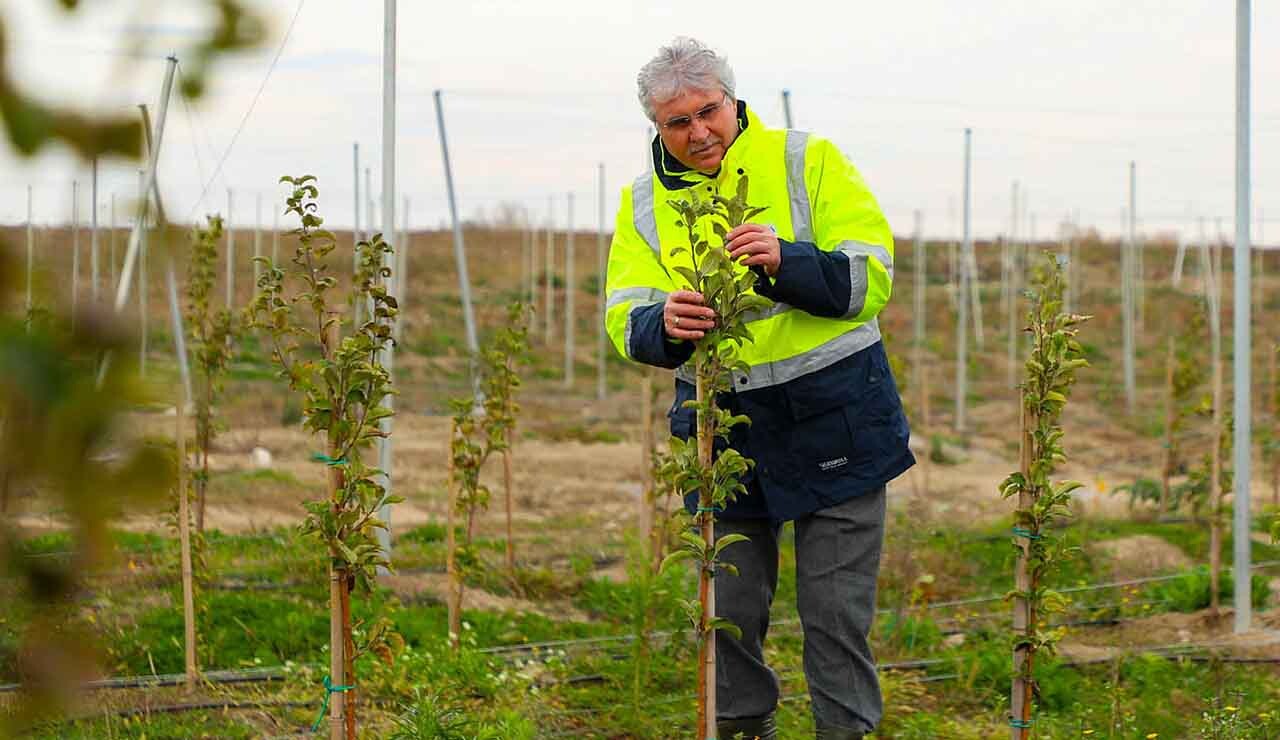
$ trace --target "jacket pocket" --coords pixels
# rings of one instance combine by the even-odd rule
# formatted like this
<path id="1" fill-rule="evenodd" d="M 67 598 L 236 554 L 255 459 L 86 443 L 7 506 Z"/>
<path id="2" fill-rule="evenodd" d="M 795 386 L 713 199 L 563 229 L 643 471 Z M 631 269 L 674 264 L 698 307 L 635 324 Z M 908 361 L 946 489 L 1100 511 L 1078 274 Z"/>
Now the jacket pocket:
<path id="1" fill-rule="evenodd" d="M 850 424 L 850 410 L 856 406 L 860 390 L 851 383 L 838 382 L 822 373 L 795 379 L 786 389 L 788 401 L 793 422 L 788 449 L 790 461 L 800 476 L 822 478 L 837 477 L 850 471 L 855 461 L 853 430 Z"/>
<path id="2" fill-rule="evenodd" d="M 670 431 L 672 435 L 681 439 L 687 439 L 693 436 L 696 422 L 696 413 L 694 409 L 685 407 L 684 403 L 692 398 L 692 394 L 687 393 L 678 388 L 675 398 L 668 412 Z"/>
<path id="3" fill-rule="evenodd" d="M 796 379 L 787 385 L 786 389 L 793 425 L 788 450 L 799 475 L 821 479 L 845 476 L 865 476 L 880 456 L 893 446 L 891 439 L 895 418 L 900 412 L 900 406 L 886 357 L 878 348 L 870 348 L 838 366 Z"/>

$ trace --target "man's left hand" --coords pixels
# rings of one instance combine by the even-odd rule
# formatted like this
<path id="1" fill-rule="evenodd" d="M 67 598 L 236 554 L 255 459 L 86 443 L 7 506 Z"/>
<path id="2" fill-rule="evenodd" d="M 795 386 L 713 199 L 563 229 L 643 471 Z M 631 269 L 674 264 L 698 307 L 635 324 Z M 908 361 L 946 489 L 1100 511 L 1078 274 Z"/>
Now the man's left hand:
<path id="1" fill-rule="evenodd" d="M 761 265 L 770 277 L 776 275 L 781 263 L 780 243 L 776 234 L 770 227 L 759 224 L 743 224 L 730 231 L 725 237 L 725 247 L 729 252 L 731 258 L 747 266 Z"/>

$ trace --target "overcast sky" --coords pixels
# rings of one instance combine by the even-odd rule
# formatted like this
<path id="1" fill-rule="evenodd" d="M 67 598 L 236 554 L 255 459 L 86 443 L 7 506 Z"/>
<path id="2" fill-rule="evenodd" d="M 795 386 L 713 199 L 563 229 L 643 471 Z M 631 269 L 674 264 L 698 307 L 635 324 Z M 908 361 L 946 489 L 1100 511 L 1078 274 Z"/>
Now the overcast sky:
<path id="1" fill-rule="evenodd" d="M 519 201 L 545 221 L 550 197 L 556 222 L 566 221 L 566 192 L 576 194 L 575 225 L 596 226 L 596 166 L 605 163 L 610 224 L 619 188 L 642 170 L 647 124 L 635 98 L 635 73 L 660 45 L 678 33 L 699 37 L 728 56 L 738 76 L 738 92 L 769 125 L 783 125 L 780 90 L 790 88 L 796 126 L 832 138 L 862 171 L 899 234 L 910 233 L 913 209 L 922 210 L 928 234 L 959 232 L 963 127 L 974 128 L 974 223 L 981 236 L 1008 230 L 1011 183 L 1021 181 L 1040 236 L 1050 236 L 1068 211 L 1109 233 L 1119 230 L 1130 159 L 1138 162 L 1138 211 L 1143 230 L 1182 228 L 1193 235 L 1195 217 L 1220 218 L 1226 233 L 1233 229 L 1234 5 L 1231 0 L 1088 0 L 844 2 L 703 2 L 567 0 L 434 2 L 402 0 L 399 4 L 398 190 L 411 199 L 414 228 L 435 228 L 448 217 L 432 90 L 441 87 L 461 212 L 465 218 L 504 201 Z M 305 0 L 279 61 L 217 178 L 213 176 L 266 73 L 299 1 L 257 0 L 271 19 L 274 36 L 267 46 L 218 65 L 207 97 L 171 108 L 162 151 L 161 185 L 172 219 L 226 209 L 227 188 L 235 188 L 234 222 L 248 224 L 260 195 L 267 225 L 281 173 L 318 174 L 324 214 L 332 225 L 347 226 L 352 215 L 352 142 L 380 184 L 382 4 L 373 0 Z M 194 0 L 96 2 L 67 17 L 53 0 L 13 0 L 3 3 L 12 68 L 22 86 L 60 103 L 123 111 L 158 100 L 165 54 L 186 49 L 202 21 Z M 1280 18 L 1269 4 L 1258 3 L 1254 14 L 1254 200 L 1270 243 L 1280 239 L 1280 106 L 1275 94 L 1280 66 Z M 33 185 L 37 223 L 69 218 L 72 180 L 88 181 L 88 166 L 53 148 L 25 162 L 0 144 L 0 223 L 24 223 L 26 186 Z M 111 192 L 124 199 L 137 188 L 137 164 L 115 161 L 100 164 L 101 219 Z M 122 50 L 141 35 L 149 52 L 141 59 L 126 59 Z"/>

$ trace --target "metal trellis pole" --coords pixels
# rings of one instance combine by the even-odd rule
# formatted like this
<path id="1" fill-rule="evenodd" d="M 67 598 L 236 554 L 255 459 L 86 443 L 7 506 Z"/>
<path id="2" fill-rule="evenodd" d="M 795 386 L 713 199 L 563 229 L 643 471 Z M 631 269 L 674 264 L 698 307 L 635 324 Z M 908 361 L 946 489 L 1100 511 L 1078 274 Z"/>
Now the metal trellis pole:
<path id="1" fill-rule="evenodd" d="M 71 226 L 73 247 L 71 277 L 72 323 L 75 324 L 78 312 L 79 294 L 80 253 L 79 228 L 79 208 L 78 181 L 72 180 L 72 207 Z"/>
<path id="2" fill-rule="evenodd" d="M 1122 271 L 1123 359 L 1123 377 L 1127 414 L 1132 415 L 1135 410 L 1136 387 L 1134 361 L 1134 300 L 1133 277 L 1133 252 L 1135 240 L 1136 188 L 1136 163 L 1131 161 L 1129 167 L 1129 197 L 1127 237 L 1122 246 Z"/>
<path id="3" fill-rule="evenodd" d="M 361 200 L 359 150 L 359 142 L 353 142 L 353 215 L 352 238 L 352 274 L 355 275 L 359 266 L 359 255 L 357 247 L 357 243 L 362 240 L 361 225 Z M 353 301 L 353 324 L 360 324 L 360 310 L 362 301 Z"/>
<path id="4" fill-rule="evenodd" d="M 396 121 L 396 28 L 397 0 L 384 0 L 383 99 L 382 124 L 382 205 L 383 233 L 389 237 L 394 236 L 395 229 Z M 393 465 L 392 416 L 380 419 L 379 466 L 383 472 L 386 494 L 393 492 Z M 387 528 L 377 530 L 378 541 L 389 561 L 391 554 L 391 505 L 383 504 L 378 515 Z M 389 344 L 381 350 L 381 360 L 388 373 L 394 377 L 394 344 Z M 382 257 L 383 270 L 390 270 L 395 267 L 396 255 L 384 253 Z M 394 295 L 399 293 L 399 275 L 393 272 L 388 281 L 388 288 Z M 388 395 L 380 402 L 390 410 L 394 410 L 394 395 Z"/>
<path id="5" fill-rule="evenodd" d="M 1250 159 L 1251 135 L 1251 0 L 1236 0 L 1236 108 L 1235 189 L 1234 344 L 1234 493 L 1233 512 L 1234 536 L 1233 551 L 1234 579 L 1234 632 L 1241 633 L 1250 630 L 1252 593 L 1250 572 L 1251 524 L 1251 393 L 1250 240 L 1251 176 Z"/>
<path id="6" fill-rule="evenodd" d="M 226 236 L 226 256 L 225 305 L 228 310 L 234 310 L 235 252 L 233 209 L 234 204 L 232 188 L 227 188 L 227 213 L 224 221 Z"/>
<path id="7" fill-rule="evenodd" d="M 168 106 L 177 59 L 171 56 L 168 60 L 155 130 L 154 140 L 149 159 L 145 179 L 154 185 L 159 154 L 164 132 Z M 124 258 L 124 262 L 118 283 L 114 309 L 117 314 L 122 311 L 130 296 L 131 285 L 143 226 L 143 218 L 139 218 L 133 228 Z M 145 217 L 150 199 L 141 198 L 138 209 L 140 216 Z M 101 372 L 105 373 L 106 363 L 104 362 Z"/>
<path id="8" fill-rule="evenodd" d="M 258 281 L 261 271 L 261 266 L 258 260 L 262 256 L 261 249 L 262 198 L 261 193 L 257 193 L 255 201 L 255 219 L 253 235 L 253 289 L 250 293 L 256 293 Z"/>
<path id="9" fill-rule="evenodd" d="M 544 327 L 545 331 L 544 340 L 546 346 L 550 349 L 553 336 L 554 322 L 555 293 L 554 288 L 555 267 L 554 254 L 554 234 L 555 224 L 553 196 L 548 196 L 548 219 L 546 235 L 545 254 L 546 259 L 544 280 L 545 284 L 544 318 L 545 322 Z"/>
<path id="10" fill-rule="evenodd" d="M 25 303 L 26 317 L 29 321 L 33 306 L 33 272 L 34 250 L 33 207 L 33 196 L 32 185 L 27 185 L 27 213 L 26 236 L 26 280 Z"/>
<path id="11" fill-rule="evenodd" d="M 137 272 L 140 339 L 139 350 L 139 371 L 142 376 L 146 377 L 147 363 L 149 319 L 148 312 L 148 262 L 149 240 L 147 216 L 145 211 L 139 211 L 143 230 L 139 245 L 138 268 Z M 144 171 L 139 171 L 139 199 L 148 200 L 145 175 Z"/>
<path id="12" fill-rule="evenodd" d="M 478 343 L 474 321 L 462 226 L 457 213 L 457 207 L 443 115 L 442 100 L 442 90 L 436 89 L 434 93 L 438 130 L 441 144 L 447 192 L 453 229 L 455 259 L 457 264 L 463 308 L 464 321 L 469 351 L 474 359 L 478 356 Z"/>
<path id="13" fill-rule="evenodd" d="M 96 307 L 100 299 L 100 279 L 98 217 L 98 159 L 94 157 L 91 164 L 91 191 L 90 214 L 91 228 L 90 235 L 91 291 L 91 298 Z"/>
<path id="14" fill-rule="evenodd" d="M 116 241 L 116 195 L 113 191 L 110 198 L 108 235 L 109 253 L 108 286 L 116 284 L 116 266 L 117 262 Z"/>
<path id="15" fill-rule="evenodd" d="M 971 230 L 971 151 L 972 129 L 967 127 L 964 131 L 963 201 L 962 210 L 962 247 L 959 310 L 957 326 L 955 412 L 955 428 L 958 434 L 966 431 L 965 415 L 967 386 L 967 330 L 969 303 L 969 294 L 972 289 L 971 282 L 972 253 Z"/>
<path id="16" fill-rule="evenodd" d="M 602 161 L 598 166 L 598 189 L 597 278 L 598 295 L 597 338 L 597 399 L 604 400 L 607 395 L 606 373 L 607 347 L 605 327 L 606 306 L 605 280 L 607 268 L 606 262 L 607 256 L 605 235 L 606 221 L 605 166 Z"/>
<path id="17" fill-rule="evenodd" d="M 566 242 L 565 259 L 564 372 L 564 385 L 566 389 L 572 389 L 575 378 L 574 356 L 575 352 L 575 284 L 575 263 L 574 216 L 574 193 L 568 192 L 567 198 Z"/>

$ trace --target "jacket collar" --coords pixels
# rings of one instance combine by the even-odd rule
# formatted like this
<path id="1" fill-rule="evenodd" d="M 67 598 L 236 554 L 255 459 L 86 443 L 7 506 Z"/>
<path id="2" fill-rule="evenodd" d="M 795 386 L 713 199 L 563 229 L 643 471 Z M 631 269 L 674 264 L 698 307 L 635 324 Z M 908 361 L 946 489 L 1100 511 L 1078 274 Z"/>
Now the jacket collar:
<path id="1" fill-rule="evenodd" d="M 699 184 L 707 179 L 716 179 L 728 162 L 737 159 L 737 155 L 743 152 L 749 143 L 750 132 L 758 129 L 762 126 L 753 111 L 749 111 L 744 100 L 737 100 L 737 114 L 739 133 L 725 155 L 720 168 L 713 174 L 708 176 L 683 164 L 665 148 L 660 135 L 656 134 L 651 144 L 651 157 L 653 169 L 657 174 L 663 187 L 670 191 L 682 190 Z"/>

